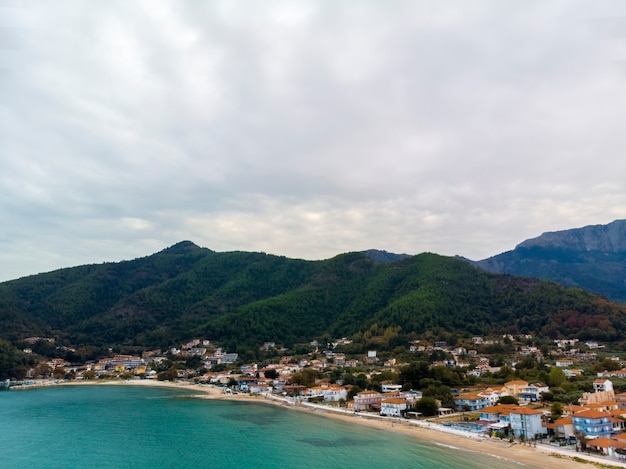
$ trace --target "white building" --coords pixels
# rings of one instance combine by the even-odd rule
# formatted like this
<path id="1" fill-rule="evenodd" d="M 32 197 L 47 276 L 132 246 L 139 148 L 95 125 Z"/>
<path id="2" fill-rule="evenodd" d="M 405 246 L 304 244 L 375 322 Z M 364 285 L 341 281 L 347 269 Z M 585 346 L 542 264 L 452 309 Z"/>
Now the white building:
<path id="1" fill-rule="evenodd" d="M 389 398 L 385 399 L 382 399 L 381 404 L 380 415 L 384 416 L 388 416 L 401 417 L 403 412 L 407 409 L 407 404 L 405 399 L 399 398 Z"/>

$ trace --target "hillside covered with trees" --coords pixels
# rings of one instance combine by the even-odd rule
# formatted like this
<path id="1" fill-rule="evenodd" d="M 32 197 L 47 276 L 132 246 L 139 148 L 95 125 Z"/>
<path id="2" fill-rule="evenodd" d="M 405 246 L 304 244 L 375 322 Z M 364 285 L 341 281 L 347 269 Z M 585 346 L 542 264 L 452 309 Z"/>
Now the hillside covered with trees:
<path id="1" fill-rule="evenodd" d="M 0 338 L 15 344 L 31 336 L 54 337 L 57 343 L 76 348 L 84 359 L 89 350 L 114 346 L 163 347 L 195 337 L 205 337 L 222 344 L 230 350 L 251 354 L 262 344 L 269 341 L 288 347 L 315 339 L 349 336 L 354 338 L 353 349 L 392 349 L 426 334 L 437 337 L 530 333 L 551 338 L 576 336 L 581 339 L 622 341 L 626 330 L 626 308 L 580 289 L 569 289 L 551 282 L 484 272 L 462 260 L 428 253 L 402 258 L 393 262 L 377 262 L 363 253 L 347 253 L 324 261 L 308 261 L 251 252 L 215 252 L 186 241 L 150 256 L 129 261 L 74 267 L 0 283 Z"/>

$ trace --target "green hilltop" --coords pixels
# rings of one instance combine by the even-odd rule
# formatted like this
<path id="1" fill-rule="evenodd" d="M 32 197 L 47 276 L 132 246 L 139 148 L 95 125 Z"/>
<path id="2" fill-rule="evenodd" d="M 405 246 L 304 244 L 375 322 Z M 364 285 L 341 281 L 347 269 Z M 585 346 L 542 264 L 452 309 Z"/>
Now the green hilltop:
<path id="1" fill-rule="evenodd" d="M 256 349 L 265 342 L 274 342 L 288 347 L 317 338 L 355 336 L 355 347 L 393 348 L 425 334 L 438 337 L 528 333 L 551 338 L 570 337 L 608 341 L 622 341 L 626 330 L 626 306 L 612 303 L 597 295 L 575 288 L 567 288 L 550 282 L 485 272 L 460 259 L 428 253 L 403 257 L 391 262 L 377 262 L 364 253 L 345 253 L 328 260 L 308 261 L 254 252 L 215 252 L 186 241 L 149 256 L 129 261 L 74 267 L 0 283 L 0 338 L 15 344 L 30 336 L 55 337 L 58 343 L 73 347 L 109 347 L 118 346 L 165 347 L 196 337 L 204 337 L 224 345 L 230 350 L 245 353 Z"/>

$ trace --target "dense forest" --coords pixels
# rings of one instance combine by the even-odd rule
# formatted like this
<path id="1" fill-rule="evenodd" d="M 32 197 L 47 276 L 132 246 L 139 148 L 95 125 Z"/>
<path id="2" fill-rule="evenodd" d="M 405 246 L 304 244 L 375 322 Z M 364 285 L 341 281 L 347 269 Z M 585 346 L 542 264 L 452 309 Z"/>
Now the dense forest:
<path id="1" fill-rule="evenodd" d="M 288 347 L 314 339 L 350 336 L 356 339 L 353 347 L 393 348 L 427 333 L 433 337 L 531 333 L 551 338 L 575 336 L 581 339 L 622 341 L 626 330 L 626 308 L 580 289 L 564 287 L 550 282 L 485 272 L 462 260 L 428 253 L 400 258 L 392 262 L 377 262 L 364 253 L 347 253 L 324 261 L 308 261 L 251 252 L 215 252 L 186 241 L 150 256 L 130 261 L 75 267 L 0 283 L 0 338 L 16 345 L 29 336 L 53 337 L 60 344 L 80 350 L 82 358 L 104 347 L 126 346 L 141 347 L 166 347 L 198 336 L 221 343 L 230 350 L 247 353 L 270 341 Z"/>

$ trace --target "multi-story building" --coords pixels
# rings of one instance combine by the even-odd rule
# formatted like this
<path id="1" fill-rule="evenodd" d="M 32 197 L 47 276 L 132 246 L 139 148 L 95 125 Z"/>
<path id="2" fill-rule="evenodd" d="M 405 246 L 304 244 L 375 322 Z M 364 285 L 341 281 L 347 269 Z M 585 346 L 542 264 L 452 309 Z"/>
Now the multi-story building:
<path id="1" fill-rule="evenodd" d="M 512 409 L 511 408 L 509 416 L 511 429 L 516 437 L 519 438 L 523 437 L 526 440 L 533 439 L 539 436 L 547 434 L 547 430 L 542 424 L 542 413 L 540 410 L 530 409 L 526 407 L 516 407 Z"/>
<path id="2" fill-rule="evenodd" d="M 610 419 L 610 414 L 594 410 L 584 410 L 586 411 L 579 412 L 571 416 L 574 424 L 575 431 L 584 433 L 587 437 L 609 437 L 613 432 L 613 425 Z"/>

